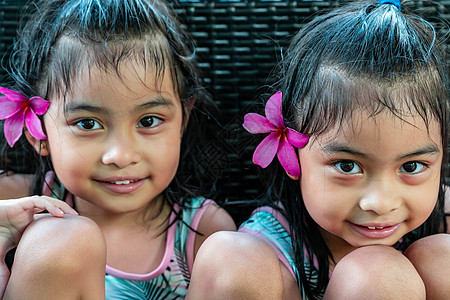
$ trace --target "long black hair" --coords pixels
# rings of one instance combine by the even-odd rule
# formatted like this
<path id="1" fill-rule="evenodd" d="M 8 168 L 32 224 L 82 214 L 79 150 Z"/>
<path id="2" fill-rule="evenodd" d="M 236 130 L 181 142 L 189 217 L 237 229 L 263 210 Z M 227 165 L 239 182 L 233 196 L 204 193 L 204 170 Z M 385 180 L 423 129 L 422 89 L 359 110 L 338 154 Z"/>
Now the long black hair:
<path id="1" fill-rule="evenodd" d="M 122 62 L 133 60 L 156 73 L 157 78 L 162 78 L 164 72 L 169 70 L 176 90 L 183 108 L 183 120 L 187 121 L 187 112 L 191 112 L 182 139 L 180 161 L 177 172 L 173 180 L 164 192 L 164 199 L 172 206 L 176 204 L 183 206 L 187 198 L 200 195 L 214 197 L 216 178 L 208 177 L 198 162 L 206 154 L 203 150 L 217 126 L 218 110 L 209 93 L 204 87 L 203 80 L 196 58 L 194 42 L 185 29 L 177 20 L 173 9 L 165 1 L 153 0 L 43 0 L 30 3 L 24 11 L 29 18 L 19 33 L 8 60 L 7 71 L 11 80 L 8 87 L 28 97 L 37 96 L 47 99 L 57 96 L 69 96 L 74 83 L 81 71 L 97 68 L 122 76 L 119 69 Z M 51 162 L 47 157 L 42 158 L 29 147 L 23 138 L 16 146 L 25 148 L 24 152 L 34 155 L 28 173 L 35 173 L 34 194 L 41 194 L 45 173 L 53 168 Z M 3 154 L 2 170 L 24 171 L 19 168 L 14 168 L 14 163 Z M 3 139 L 3 153 L 9 150 Z"/>
<path id="2" fill-rule="evenodd" d="M 439 45 L 435 30 L 431 24 L 390 4 L 378 5 L 372 1 L 361 1 L 348 4 L 317 17 L 305 26 L 293 39 L 279 67 L 278 78 L 274 88 L 283 92 L 282 112 L 286 125 L 311 136 L 311 142 L 319 135 L 348 121 L 355 110 L 363 110 L 374 116 L 383 111 L 390 111 L 394 116 L 402 118 L 405 105 L 414 113 L 418 113 L 426 123 L 436 120 L 440 125 L 443 149 L 447 153 L 448 146 L 449 106 L 447 72 L 444 55 Z M 268 187 L 267 195 L 269 203 L 281 203 L 283 212 L 290 223 L 296 264 L 299 274 L 298 282 L 308 298 L 319 299 L 326 288 L 329 278 L 329 260 L 334 258 L 319 230 L 319 225 L 312 219 L 304 205 L 299 184 L 289 178 L 279 164 L 272 164 L 262 172 Z M 444 179 L 447 175 L 448 157 L 444 152 L 441 176 L 441 188 L 434 210 L 424 224 L 408 234 L 394 247 L 404 249 L 415 240 L 438 232 L 444 216 Z M 317 258 L 319 271 L 317 275 L 303 265 L 308 258 Z"/>

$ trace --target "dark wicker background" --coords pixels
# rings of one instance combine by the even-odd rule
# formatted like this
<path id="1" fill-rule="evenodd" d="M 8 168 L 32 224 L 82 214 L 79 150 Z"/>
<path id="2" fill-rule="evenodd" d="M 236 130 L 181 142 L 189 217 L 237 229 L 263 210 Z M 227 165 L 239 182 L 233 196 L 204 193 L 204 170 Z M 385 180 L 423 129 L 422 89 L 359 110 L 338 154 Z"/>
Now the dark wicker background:
<path id="1" fill-rule="evenodd" d="M 206 149 L 211 160 L 219 160 L 222 167 L 218 170 L 209 170 L 207 161 L 199 161 L 212 176 L 220 176 L 222 189 L 220 198 L 227 199 L 234 204 L 239 204 L 241 200 L 253 199 L 261 193 L 257 172 L 257 167 L 251 164 L 252 149 L 250 145 L 250 136 L 243 133 L 240 126 L 244 114 L 249 106 L 260 100 L 261 94 L 271 82 L 269 78 L 273 67 L 280 58 L 291 37 L 302 25 L 316 14 L 340 3 L 345 0 L 335 1 L 244 0 L 181 0 L 174 5 L 183 23 L 187 26 L 197 45 L 197 51 L 206 80 L 207 86 L 217 102 L 223 114 L 223 129 Z M 450 18 L 450 0 L 443 0 L 434 2 L 416 1 L 405 1 L 404 7 L 409 7 L 437 26 L 441 38 L 447 38 Z M 24 0 L 0 0 L 0 56 L 6 53 L 14 38 Z M 249 211 L 235 206 L 230 209 L 238 221 Z M 227 155 L 221 155 L 217 149 L 226 149 Z M 5 80 L 3 69 L 0 76 Z"/>

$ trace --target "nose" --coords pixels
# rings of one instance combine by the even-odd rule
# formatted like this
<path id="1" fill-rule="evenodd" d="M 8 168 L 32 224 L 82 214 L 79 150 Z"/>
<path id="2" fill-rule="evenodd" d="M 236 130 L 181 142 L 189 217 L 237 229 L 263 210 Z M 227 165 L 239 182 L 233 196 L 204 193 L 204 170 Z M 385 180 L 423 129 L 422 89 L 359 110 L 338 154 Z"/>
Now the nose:
<path id="1" fill-rule="evenodd" d="M 133 137 L 121 135 L 122 136 L 112 136 L 105 144 L 106 149 L 102 157 L 102 163 L 106 165 L 115 165 L 119 168 L 124 168 L 130 165 L 136 164 L 141 160 L 141 156 L 137 149 L 138 149 L 136 140 Z"/>
<path id="2" fill-rule="evenodd" d="M 395 181 L 387 180 L 379 180 L 373 182 L 365 191 L 364 195 L 361 198 L 359 204 L 360 208 L 365 211 L 372 211 L 379 215 L 383 215 L 388 213 L 397 209 L 401 206 L 401 197 L 399 187 L 396 186 Z"/>

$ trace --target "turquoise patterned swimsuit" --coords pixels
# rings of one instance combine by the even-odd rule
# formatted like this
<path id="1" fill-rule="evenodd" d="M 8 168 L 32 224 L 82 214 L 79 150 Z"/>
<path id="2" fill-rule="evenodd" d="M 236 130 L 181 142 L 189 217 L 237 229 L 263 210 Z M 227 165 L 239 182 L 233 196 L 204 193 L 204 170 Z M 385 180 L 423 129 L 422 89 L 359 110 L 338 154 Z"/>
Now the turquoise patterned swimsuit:
<path id="1" fill-rule="evenodd" d="M 136 274 L 123 272 L 108 266 L 106 268 L 105 283 L 106 293 L 106 299 L 180 299 L 185 298 L 190 280 L 190 273 L 192 269 L 194 254 L 194 243 L 196 233 L 189 229 L 187 224 L 196 230 L 203 213 L 209 205 L 213 204 L 214 201 L 201 198 L 193 198 L 190 205 L 192 209 L 183 209 L 181 213 L 183 221 L 179 220 L 170 227 L 167 232 L 166 247 L 164 256 L 158 268 L 147 274 Z M 176 216 L 172 211 L 170 219 L 170 222 L 174 221 Z"/>
<path id="2" fill-rule="evenodd" d="M 285 217 L 278 211 L 270 207 L 260 207 L 253 212 L 250 218 L 241 225 L 238 231 L 247 233 L 258 236 L 268 242 L 276 252 L 280 261 L 285 265 L 292 275 L 297 281 L 299 284 L 299 274 L 294 262 L 294 255 L 289 225 Z M 312 265 L 308 258 L 304 263 L 305 269 L 312 272 L 312 282 L 313 284 L 317 282 L 318 273 L 317 264 L 314 258 Z M 304 300 L 308 299 L 304 293 L 303 289 L 300 287 L 301 294 Z"/>

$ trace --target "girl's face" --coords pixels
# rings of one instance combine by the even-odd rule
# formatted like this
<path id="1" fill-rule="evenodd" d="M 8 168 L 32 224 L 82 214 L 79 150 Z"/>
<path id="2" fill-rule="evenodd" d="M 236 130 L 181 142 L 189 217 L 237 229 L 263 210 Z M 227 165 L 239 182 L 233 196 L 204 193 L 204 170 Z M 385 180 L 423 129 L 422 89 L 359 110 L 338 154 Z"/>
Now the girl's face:
<path id="1" fill-rule="evenodd" d="M 302 174 L 300 182 L 303 199 L 309 214 L 322 229 L 325 240 L 333 253 L 344 246 L 350 250 L 355 247 L 378 244 L 383 245 L 393 245 L 404 235 L 424 223 L 432 211 L 437 200 L 440 181 L 440 174 L 443 150 L 439 125 L 437 121 L 431 121 L 428 127 L 419 116 L 400 119 L 387 112 L 383 112 L 374 117 L 356 112 L 348 123 L 339 129 L 335 128 L 311 141 L 305 148 L 299 151 Z"/>
<path id="2" fill-rule="evenodd" d="M 76 196 L 77 207 L 81 212 L 85 209 L 91 213 L 122 213 L 143 210 L 149 202 L 165 190 L 175 175 L 179 160 L 181 137 L 183 126 L 181 102 L 175 90 L 168 69 L 160 80 L 156 80 L 154 71 L 145 68 L 140 64 L 131 61 L 122 63 L 120 70 L 121 74 L 119 78 L 114 71 L 110 72 L 94 68 L 90 73 L 84 72 L 74 84 L 73 91 L 66 99 L 66 104 L 62 98 L 52 99 L 50 107 L 44 118 L 48 138 L 47 148 L 58 177 L 66 188 Z"/>

